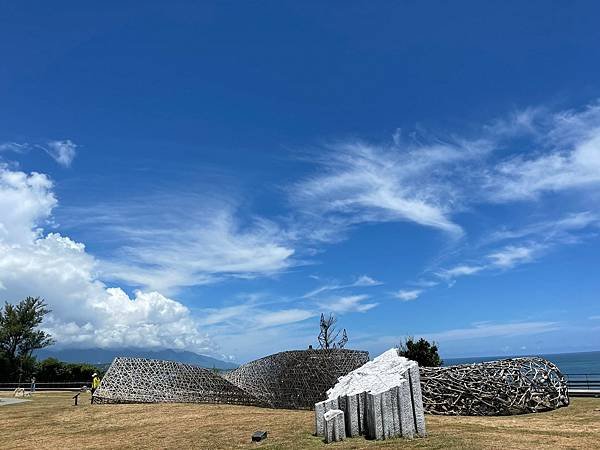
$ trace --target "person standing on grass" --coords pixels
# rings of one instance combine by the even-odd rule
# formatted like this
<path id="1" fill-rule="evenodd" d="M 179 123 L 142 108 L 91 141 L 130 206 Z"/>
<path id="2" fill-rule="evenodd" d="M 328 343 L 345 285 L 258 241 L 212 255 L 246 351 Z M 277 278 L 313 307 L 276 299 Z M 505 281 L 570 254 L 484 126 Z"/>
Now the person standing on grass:
<path id="1" fill-rule="evenodd" d="M 31 380 L 30 392 L 33 394 L 35 392 L 36 386 L 36 381 L 35 377 L 32 377 Z"/>
<path id="2" fill-rule="evenodd" d="M 93 398 L 94 393 L 99 386 L 100 384 L 100 378 L 99 378 L 97 373 L 93 373 L 92 377 L 93 377 L 92 381 L 91 394 L 91 402 L 93 405 L 93 401 L 94 397 Z"/>

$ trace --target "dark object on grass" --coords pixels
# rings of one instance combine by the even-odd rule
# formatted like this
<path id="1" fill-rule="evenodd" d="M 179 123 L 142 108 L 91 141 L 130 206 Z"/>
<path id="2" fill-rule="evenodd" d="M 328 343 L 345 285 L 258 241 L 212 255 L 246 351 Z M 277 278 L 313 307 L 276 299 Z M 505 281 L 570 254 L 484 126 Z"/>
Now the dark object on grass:
<path id="1" fill-rule="evenodd" d="M 258 442 L 262 441 L 267 438 L 267 431 L 257 431 L 253 433 L 252 437 L 252 441 L 254 442 Z"/>
<path id="2" fill-rule="evenodd" d="M 536 357 L 525 357 L 480 363 L 459 365 L 446 367 L 420 367 L 423 402 L 426 413 L 448 415 L 495 416 L 543 412 L 569 405 L 569 400 L 566 379 L 556 365 L 542 358 Z"/>
<path id="3" fill-rule="evenodd" d="M 78 398 L 81 393 L 80 391 L 79 393 L 78 393 L 71 398 L 74 400 L 74 406 L 77 406 L 78 404 Z"/>

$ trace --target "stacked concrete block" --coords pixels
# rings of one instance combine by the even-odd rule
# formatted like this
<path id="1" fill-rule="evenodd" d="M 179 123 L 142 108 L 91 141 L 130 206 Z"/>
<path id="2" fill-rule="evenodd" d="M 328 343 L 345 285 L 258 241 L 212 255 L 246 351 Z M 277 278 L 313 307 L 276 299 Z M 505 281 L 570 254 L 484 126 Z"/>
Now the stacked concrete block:
<path id="1" fill-rule="evenodd" d="M 345 423 L 345 416 L 343 411 L 338 409 L 333 409 L 324 413 L 324 432 L 325 442 L 328 443 L 340 441 L 346 438 Z"/>

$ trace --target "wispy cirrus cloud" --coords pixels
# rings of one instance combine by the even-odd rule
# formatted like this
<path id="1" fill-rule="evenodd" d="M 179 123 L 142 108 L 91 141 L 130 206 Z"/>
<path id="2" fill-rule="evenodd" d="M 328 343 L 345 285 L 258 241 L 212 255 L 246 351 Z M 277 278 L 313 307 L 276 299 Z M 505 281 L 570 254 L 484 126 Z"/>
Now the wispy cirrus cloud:
<path id="1" fill-rule="evenodd" d="M 378 286 L 384 284 L 373 278 L 366 275 L 362 275 L 353 282 L 348 284 L 338 284 L 340 283 L 327 284 L 308 292 L 301 297 L 304 298 L 309 298 L 314 297 L 325 292 L 358 287 L 369 287 Z"/>
<path id="2" fill-rule="evenodd" d="M 445 269 L 437 273 L 438 276 L 445 279 L 450 279 L 475 274 L 485 269 L 484 266 L 462 264 L 449 269 Z"/>
<path id="3" fill-rule="evenodd" d="M 486 322 L 474 323 L 471 327 L 451 329 L 439 332 L 429 333 L 416 333 L 420 336 L 426 336 L 430 339 L 440 342 L 448 341 L 485 338 L 501 336 L 507 337 L 528 335 L 544 333 L 559 330 L 561 327 L 560 323 L 552 321 L 525 321 L 521 322 L 508 322 L 502 323 Z"/>
<path id="4" fill-rule="evenodd" d="M 356 312 L 364 313 L 376 307 L 379 303 L 371 302 L 365 302 L 371 298 L 367 295 L 349 295 L 347 296 L 331 297 L 320 302 L 319 305 L 323 310 L 341 314 L 345 313 Z"/>
<path id="5" fill-rule="evenodd" d="M 38 146 L 43 149 L 59 164 L 65 167 L 70 167 L 72 162 L 76 155 L 77 145 L 72 141 L 68 139 L 64 140 L 59 140 L 51 141 L 47 142 L 45 146 Z"/>
<path id="6" fill-rule="evenodd" d="M 410 290 L 401 290 L 393 294 L 395 295 L 393 296 L 403 301 L 409 301 L 417 299 L 421 294 L 424 291 L 421 289 L 414 289 Z"/>
<path id="7" fill-rule="evenodd" d="M 110 234 L 116 247 L 112 257 L 102 259 L 100 267 L 104 277 L 166 292 L 175 292 L 181 287 L 205 284 L 229 277 L 253 278 L 259 276 L 271 276 L 294 265 L 293 256 L 295 252 L 293 244 L 275 223 L 261 218 L 244 223 L 236 216 L 234 206 L 191 196 L 184 198 L 170 197 L 155 199 L 151 210 L 133 202 L 120 205 L 107 205 L 95 208 L 98 222 L 94 223 L 93 215 L 86 215 L 85 228 L 97 227 L 98 234 Z"/>
<path id="8" fill-rule="evenodd" d="M 533 200 L 543 193 L 588 188 L 600 185 L 600 103 L 596 102 L 580 110 L 568 110 L 551 113 L 540 109 L 530 114 L 525 127 L 527 132 L 533 136 L 533 144 L 539 148 L 531 154 L 517 154 L 510 158 L 499 162 L 488 174 L 484 187 L 488 190 L 491 200 L 501 202 L 520 200 Z"/>
<path id="9" fill-rule="evenodd" d="M 539 246 L 534 244 L 528 246 L 522 245 L 516 246 L 510 245 L 491 253 L 486 257 L 492 261 L 490 266 L 506 269 L 511 268 L 517 265 L 529 262 L 533 260 L 537 251 L 539 251 Z"/>
<path id="10" fill-rule="evenodd" d="M 441 230 L 455 237 L 462 235 L 463 229 L 450 218 L 455 208 L 456 194 L 454 188 L 442 177 L 436 179 L 429 175 L 436 171 L 444 172 L 465 159 L 475 158 L 487 150 L 485 143 L 477 142 L 436 143 L 429 146 L 419 147 L 409 143 L 389 146 L 379 146 L 358 142 L 331 144 L 326 158 L 318 159 L 319 173 L 296 183 L 291 191 L 292 202 L 300 209 L 310 215 L 317 215 L 329 225 L 339 228 L 362 223 L 406 221 Z"/>
<path id="11" fill-rule="evenodd" d="M 577 243 L 585 238 L 585 232 L 600 229 L 600 215 L 588 211 L 575 213 L 571 213 L 557 219 L 532 223 L 520 228 L 505 229 L 491 233 L 484 241 L 484 249 L 494 245 L 495 248 L 484 253 L 477 264 L 460 264 L 449 269 L 443 269 L 436 272 L 437 276 L 446 280 L 452 280 L 460 277 L 472 275 L 491 270 L 508 270 L 523 264 L 534 262 L 538 259 L 558 246 Z M 500 243 L 505 245 L 496 246 Z"/>
<path id="12" fill-rule="evenodd" d="M 64 167 L 70 167 L 76 155 L 78 145 L 68 138 L 64 140 L 53 140 L 42 143 L 32 143 L 24 142 L 20 143 L 14 142 L 10 142 L 0 143 L 0 152 L 4 152 L 25 153 L 32 150 L 42 150 L 58 163 Z"/>

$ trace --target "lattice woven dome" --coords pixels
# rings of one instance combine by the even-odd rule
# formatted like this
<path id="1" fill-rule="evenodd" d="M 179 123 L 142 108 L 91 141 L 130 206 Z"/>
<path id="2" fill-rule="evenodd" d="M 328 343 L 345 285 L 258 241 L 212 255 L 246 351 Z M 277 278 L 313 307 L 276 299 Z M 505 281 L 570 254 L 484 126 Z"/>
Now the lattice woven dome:
<path id="1" fill-rule="evenodd" d="M 316 403 L 325 399 L 327 390 L 334 386 L 338 378 L 361 366 L 369 361 L 369 352 L 345 349 L 310 349 L 312 350 L 288 351 L 275 354 L 245 364 L 231 372 L 224 374 L 225 378 L 263 402 L 274 408 L 307 409 L 312 409 Z"/>

